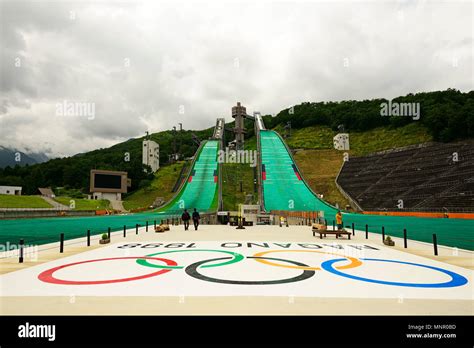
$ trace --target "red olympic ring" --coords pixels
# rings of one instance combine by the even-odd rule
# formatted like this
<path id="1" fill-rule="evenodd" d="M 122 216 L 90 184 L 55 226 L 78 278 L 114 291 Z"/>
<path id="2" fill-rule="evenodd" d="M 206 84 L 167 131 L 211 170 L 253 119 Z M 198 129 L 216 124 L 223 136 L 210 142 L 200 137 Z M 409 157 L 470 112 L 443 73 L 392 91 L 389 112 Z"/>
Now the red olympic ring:
<path id="1" fill-rule="evenodd" d="M 169 266 L 176 266 L 177 264 L 175 261 L 161 258 L 152 257 L 148 257 L 144 256 L 142 257 L 136 256 L 138 257 L 122 257 L 108 258 L 89 260 L 73 263 L 63 265 L 56 267 L 50 269 L 45 271 L 38 275 L 38 279 L 44 282 L 55 284 L 68 285 L 85 285 L 106 284 L 124 282 L 148 278 L 169 272 L 172 270 L 170 269 L 162 269 L 156 272 L 139 276 L 127 278 L 115 279 L 109 280 L 87 281 L 75 281 L 58 279 L 53 276 L 53 273 L 61 269 L 72 266 L 81 264 L 94 262 L 101 261 L 116 260 L 127 259 L 145 259 L 156 260 L 165 262 Z"/>

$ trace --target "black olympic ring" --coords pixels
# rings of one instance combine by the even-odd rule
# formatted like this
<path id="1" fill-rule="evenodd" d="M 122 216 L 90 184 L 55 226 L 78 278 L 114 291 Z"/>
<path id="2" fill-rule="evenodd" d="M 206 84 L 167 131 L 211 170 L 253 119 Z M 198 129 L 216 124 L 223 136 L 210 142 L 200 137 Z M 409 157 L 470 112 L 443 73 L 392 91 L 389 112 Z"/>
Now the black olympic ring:
<path id="1" fill-rule="evenodd" d="M 316 272 L 313 270 L 305 270 L 299 275 L 295 277 L 285 279 L 277 280 L 255 281 L 249 281 L 231 280 L 219 279 L 206 276 L 198 272 L 198 268 L 203 264 L 210 262 L 223 260 L 227 259 L 231 259 L 231 257 L 225 257 L 223 258 L 218 258 L 195 262 L 196 263 L 191 264 L 185 268 L 185 272 L 190 276 L 197 279 L 217 283 L 227 284 L 246 285 L 265 285 L 280 284 L 296 282 L 308 279 L 312 277 Z M 302 263 L 290 260 L 276 258 L 262 257 L 251 257 L 247 256 L 247 258 L 254 259 L 262 259 L 286 262 L 294 264 L 298 266 L 309 267 L 309 266 Z"/>

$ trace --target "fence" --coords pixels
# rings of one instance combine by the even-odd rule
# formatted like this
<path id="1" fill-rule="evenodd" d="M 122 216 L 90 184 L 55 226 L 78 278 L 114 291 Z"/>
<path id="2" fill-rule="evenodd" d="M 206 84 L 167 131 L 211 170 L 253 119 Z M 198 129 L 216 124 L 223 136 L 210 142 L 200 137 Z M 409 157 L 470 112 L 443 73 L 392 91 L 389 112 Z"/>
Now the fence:
<path id="1" fill-rule="evenodd" d="M 353 223 L 356 229 L 365 230 L 365 226 L 368 225 L 368 232 L 382 234 L 383 229 L 385 233 L 394 237 L 403 238 L 403 231 L 408 230 L 410 239 L 428 243 L 432 243 L 433 239 L 433 234 L 437 234 L 437 243 L 449 247 L 454 247 L 467 250 L 474 250 L 474 219 L 457 219 L 435 218 L 428 218 L 409 216 L 386 216 L 345 213 L 343 215 L 343 223 L 346 228 L 352 228 Z M 316 212 L 306 211 L 296 211 L 292 212 L 284 211 L 271 211 L 274 216 L 273 220 L 273 224 L 277 224 L 280 216 L 284 217 L 288 221 L 290 225 L 309 225 L 315 222 L 317 217 Z M 335 216 L 325 216 L 326 223 L 330 225 L 334 222 Z"/>

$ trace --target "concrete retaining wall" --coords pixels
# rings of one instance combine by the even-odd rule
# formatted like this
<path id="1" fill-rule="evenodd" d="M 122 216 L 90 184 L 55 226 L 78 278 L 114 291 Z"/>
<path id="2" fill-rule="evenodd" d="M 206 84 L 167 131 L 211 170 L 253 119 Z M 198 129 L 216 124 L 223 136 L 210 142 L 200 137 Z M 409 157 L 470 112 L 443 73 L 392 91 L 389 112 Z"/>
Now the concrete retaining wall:
<path id="1" fill-rule="evenodd" d="M 95 216 L 95 210 L 89 211 L 81 211 L 67 210 L 69 211 L 61 210 L 34 210 L 30 209 L 28 210 L 12 210 L 0 211 L 0 219 L 6 219 L 29 218 L 38 218 L 53 217 L 76 216 Z"/>

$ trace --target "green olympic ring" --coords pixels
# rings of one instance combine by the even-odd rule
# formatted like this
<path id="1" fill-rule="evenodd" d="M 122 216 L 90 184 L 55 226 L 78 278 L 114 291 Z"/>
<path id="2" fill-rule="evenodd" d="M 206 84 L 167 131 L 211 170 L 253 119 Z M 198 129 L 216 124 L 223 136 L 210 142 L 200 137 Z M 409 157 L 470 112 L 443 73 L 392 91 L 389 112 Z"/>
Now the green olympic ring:
<path id="1" fill-rule="evenodd" d="M 157 255 L 180 252 L 201 251 L 214 252 L 218 252 L 228 254 L 233 256 L 233 259 L 228 261 L 215 264 L 205 265 L 204 264 L 203 268 L 217 267 L 239 262 L 245 258 L 242 254 L 224 250 L 202 249 L 192 249 L 188 250 L 175 250 L 160 252 L 152 254 L 147 255 L 144 257 L 151 257 Z M 185 266 L 173 266 L 154 264 L 150 263 L 145 259 L 137 259 L 136 262 L 141 265 L 149 267 L 167 269 L 183 269 Z"/>

